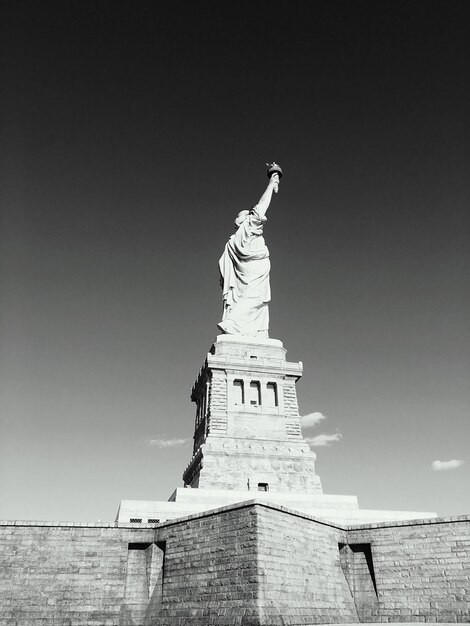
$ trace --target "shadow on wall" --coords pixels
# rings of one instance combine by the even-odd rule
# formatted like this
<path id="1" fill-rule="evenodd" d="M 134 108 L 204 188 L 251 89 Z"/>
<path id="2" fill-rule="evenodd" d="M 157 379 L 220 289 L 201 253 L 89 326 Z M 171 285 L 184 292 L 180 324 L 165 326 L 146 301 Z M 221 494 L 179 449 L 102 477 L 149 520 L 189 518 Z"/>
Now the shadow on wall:
<path id="1" fill-rule="evenodd" d="M 120 613 L 119 626 L 135 626 L 143 624 L 144 626 L 152 624 L 159 613 L 162 601 L 163 575 L 166 545 L 165 541 L 155 543 L 129 543 L 127 563 L 124 600 Z"/>
<path id="2" fill-rule="evenodd" d="M 378 606 L 378 600 L 375 574 L 370 543 L 347 544 L 339 543 L 340 562 L 360 619 L 365 611 L 370 614 L 370 610 Z"/>

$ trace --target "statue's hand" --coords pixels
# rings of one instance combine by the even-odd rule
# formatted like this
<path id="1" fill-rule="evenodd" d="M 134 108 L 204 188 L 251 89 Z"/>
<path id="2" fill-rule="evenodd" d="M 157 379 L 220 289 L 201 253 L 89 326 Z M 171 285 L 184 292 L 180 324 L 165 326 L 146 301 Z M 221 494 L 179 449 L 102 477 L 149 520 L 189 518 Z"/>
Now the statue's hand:
<path id="1" fill-rule="evenodd" d="M 270 181 L 270 182 L 273 188 L 274 193 L 278 193 L 279 185 L 279 174 L 277 173 L 275 173 L 271 176 Z"/>

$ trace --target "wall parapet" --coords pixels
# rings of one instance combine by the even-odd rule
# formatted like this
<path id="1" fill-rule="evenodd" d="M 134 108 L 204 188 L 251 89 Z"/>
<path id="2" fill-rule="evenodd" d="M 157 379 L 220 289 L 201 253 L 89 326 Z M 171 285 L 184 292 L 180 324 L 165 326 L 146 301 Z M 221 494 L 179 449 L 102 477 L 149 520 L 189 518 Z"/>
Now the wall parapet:
<path id="1" fill-rule="evenodd" d="M 70 527 L 99 528 L 119 528 L 128 529 L 160 527 L 177 524 L 196 519 L 220 514 L 229 511 L 256 505 L 280 511 L 293 516 L 303 518 L 344 531 L 377 529 L 410 526 L 470 522 L 470 515 L 447 516 L 432 518 L 422 518 L 377 522 L 350 524 L 343 524 L 328 520 L 257 497 L 243 501 L 177 518 L 155 523 L 93 522 L 66 522 L 23 520 L 0 520 L 0 526 L 19 526 Z"/>

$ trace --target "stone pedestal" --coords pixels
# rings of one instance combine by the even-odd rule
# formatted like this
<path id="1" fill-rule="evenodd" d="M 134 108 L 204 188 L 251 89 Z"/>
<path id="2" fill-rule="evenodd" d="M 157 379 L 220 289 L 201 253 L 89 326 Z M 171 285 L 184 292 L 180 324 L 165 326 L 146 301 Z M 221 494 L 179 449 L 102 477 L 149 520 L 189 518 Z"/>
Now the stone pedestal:
<path id="1" fill-rule="evenodd" d="M 196 404 L 193 455 L 183 475 L 184 488 L 177 488 L 167 502 L 122 500 L 117 516 L 118 522 L 149 523 L 188 516 L 255 499 L 296 510 L 301 513 L 345 524 L 435 517 L 435 513 L 406 511 L 384 511 L 360 509 L 356 496 L 323 494 L 320 480 L 315 471 L 315 455 L 302 437 L 295 385 L 302 374 L 302 363 L 286 362 L 286 352 L 280 340 L 221 335 L 216 338 L 191 391 L 191 399 Z"/>
<path id="2" fill-rule="evenodd" d="M 315 471 L 315 455 L 302 437 L 295 384 L 302 375 L 302 363 L 286 362 L 286 352 L 281 341 L 225 335 L 219 335 L 210 351 L 192 389 L 191 399 L 197 405 L 195 424 L 193 456 L 183 476 L 184 485 L 201 489 L 222 489 L 256 491 L 293 492 L 308 494 L 322 494 L 321 482 Z"/>

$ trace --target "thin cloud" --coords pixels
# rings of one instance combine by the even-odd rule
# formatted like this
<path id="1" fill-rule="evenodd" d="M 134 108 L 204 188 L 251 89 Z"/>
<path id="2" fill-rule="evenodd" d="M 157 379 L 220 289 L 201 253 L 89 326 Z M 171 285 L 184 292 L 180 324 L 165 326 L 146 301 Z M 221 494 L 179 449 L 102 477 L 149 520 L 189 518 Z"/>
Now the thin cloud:
<path id="1" fill-rule="evenodd" d="M 162 448 L 168 448 L 178 446 L 185 444 L 189 440 L 186 438 L 175 438 L 173 439 L 154 439 L 150 440 L 149 445 L 153 447 Z"/>
<path id="2" fill-rule="evenodd" d="M 304 428 L 310 428 L 314 426 L 322 421 L 326 419 L 326 416 L 320 412 L 314 412 L 301 417 L 301 426 Z"/>
<path id="3" fill-rule="evenodd" d="M 310 446 L 315 447 L 324 447 L 329 446 L 333 443 L 340 441 L 342 438 L 342 434 L 339 432 L 330 434 L 325 433 L 312 437 L 306 437 L 305 439 Z"/>
<path id="4" fill-rule="evenodd" d="M 434 471 L 444 471 L 456 469 L 464 465 L 464 460 L 453 459 L 448 461 L 444 461 L 436 460 L 432 462 L 431 466 Z"/>

